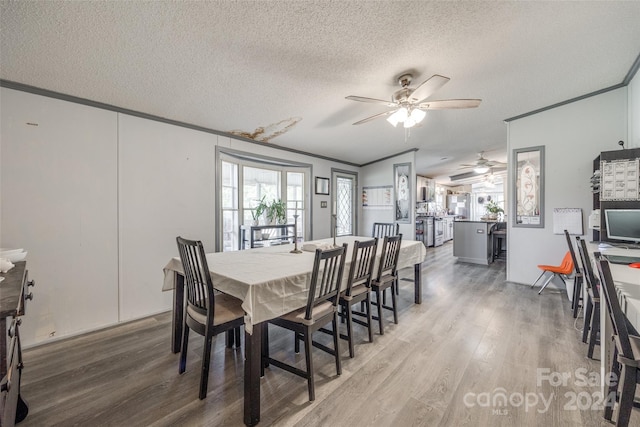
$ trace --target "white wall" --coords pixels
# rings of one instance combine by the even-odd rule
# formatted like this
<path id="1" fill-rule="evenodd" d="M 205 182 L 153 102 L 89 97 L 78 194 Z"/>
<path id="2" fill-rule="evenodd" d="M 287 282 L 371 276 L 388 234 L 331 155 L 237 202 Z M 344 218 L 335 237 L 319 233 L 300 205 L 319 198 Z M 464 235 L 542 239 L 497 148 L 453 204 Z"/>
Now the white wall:
<path id="1" fill-rule="evenodd" d="M 629 124 L 628 140 L 625 140 L 627 148 L 640 148 L 640 73 L 636 73 L 636 74 L 627 87 L 628 91 L 628 126 Z"/>
<path id="2" fill-rule="evenodd" d="M 393 165 L 400 163 L 411 163 L 411 175 L 409 178 L 410 185 L 415 185 L 416 181 L 415 164 L 415 151 L 411 151 L 385 160 L 370 164 L 361 168 L 359 184 L 359 194 L 362 194 L 362 188 L 369 186 L 394 186 L 394 175 Z M 362 204 L 359 200 L 359 211 L 360 215 L 359 228 L 359 235 L 366 236 L 371 235 L 372 227 L 374 222 L 395 222 L 395 209 L 383 210 L 362 209 Z M 407 224 L 400 224 L 399 230 L 404 239 L 415 239 L 415 210 L 416 192 L 413 188 L 410 192 L 411 197 L 410 204 L 411 213 L 410 216 L 411 223 Z"/>
<path id="3" fill-rule="evenodd" d="M 27 248 L 29 276 L 37 281 L 33 302 L 28 303 L 28 314 L 22 328 L 23 343 L 27 346 L 107 326 L 171 309 L 172 293 L 162 291 L 162 269 L 170 258 L 177 255 L 175 236 L 181 235 L 202 240 L 207 249 L 215 249 L 215 150 L 217 146 L 313 165 L 311 181 L 307 187 L 307 196 L 312 204 L 312 238 L 330 237 L 331 209 L 319 205 L 331 196 L 315 196 L 311 188 L 315 176 L 331 177 L 331 168 L 359 172 L 359 167 L 149 120 L 1 87 L 1 106 L 0 242 L 2 247 Z"/>
<path id="4" fill-rule="evenodd" d="M 627 88 L 621 88 L 514 121 L 509 123 L 508 148 L 510 155 L 513 149 L 541 145 L 545 145 L 545 228 L 525 228 L 513 227 L 513 220 L 509 221 L 507 269 L 507 280 L 520 283 L 532 283 L 539 274 L 538 264 L 558 264 L 568 249 L 564 235 L 553 235 L 553 208 L 567 207 L 583 209 L 585 235 L 590 233 L 586 226 L 586 220 L 592 209 L 592 196 L 589 184 L 594 159 L 602 152 L 619 149 L 618 140 L 627 140 Z M 509 161 L 509 195 L 513 192 L 513 162 Z"/>
<path id="5" fill-rule="evenodd" d="M 208 251 L 213 251 L 215 247 L 215 184 L 215 151 L 216 135 L 126 115 L 119 114 L 118 154 L 119 164 L 119 227 L 120 321 L 127 320 L 148 314 L 165 311 L 171 307 L 172 296 L 170 292 L 159 292 L 163 277 L 162 268 L 170 258 L 177 255 L 176 236 L 200 240 Z"/>
<path id="6" fill-rule="evenodd" d="M 1 92 L 1 212 L 0 242 L 3 248 L 27 248 L 29 277 L 36 280 L 33 300 L 27 303 L 27 320 L 21 326 L 22 341 L 27 345 L 54 337 L 75 334 L 118 321 L 117 194 L 117 117 L 115 113 L 3 88 Z"/>

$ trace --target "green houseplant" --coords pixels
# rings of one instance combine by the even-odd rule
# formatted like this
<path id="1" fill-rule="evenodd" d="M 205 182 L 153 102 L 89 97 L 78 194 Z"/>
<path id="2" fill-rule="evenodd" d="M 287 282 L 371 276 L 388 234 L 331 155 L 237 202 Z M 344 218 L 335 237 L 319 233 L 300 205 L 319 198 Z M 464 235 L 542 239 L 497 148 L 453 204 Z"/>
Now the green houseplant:
<path id="1" fill-rule="evenodd" d="M 264 195 L 260 201 L 259 201 L 257 206 L 252 210 L 251 209 L 251 213 L 254 223 L 253 225 L 258 225 L 259 220 L 262 215 L 266 212 L 269 207 L 265 200 L 266 195 L 265 197 Z"/>
<path id="2" fill-rule="evenodd" d="M 499 213 L 504 213 L 504 210 L 493 200 L 489 201 L 485 206 L 485 209 L 488 216 L 493 219 L 496 219 Z"/>
<path id="3" fill-rule="evenodd" d="M 275 200 L 275 198 L 268 207 L 267 210 L 267 217 L 270 223 L 285 224 L 286 222 L 286 203 L 279 199 Z"/>

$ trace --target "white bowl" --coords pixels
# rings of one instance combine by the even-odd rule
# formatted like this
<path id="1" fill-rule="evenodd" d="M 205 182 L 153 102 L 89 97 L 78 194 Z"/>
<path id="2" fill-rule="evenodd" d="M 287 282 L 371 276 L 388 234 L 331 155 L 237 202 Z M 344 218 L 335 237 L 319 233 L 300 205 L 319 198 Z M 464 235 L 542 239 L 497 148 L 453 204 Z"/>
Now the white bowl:
<path id="1" fill-rule="evenodd" d="M 21 249 L 5 250 L 3 249 L 0 253 L 0 258 L 2 258 L 7 259 L 13 263 L 21 261 L 25 259 L 27 255 L 27 251 L 23 250 L 25 249 Z"/>

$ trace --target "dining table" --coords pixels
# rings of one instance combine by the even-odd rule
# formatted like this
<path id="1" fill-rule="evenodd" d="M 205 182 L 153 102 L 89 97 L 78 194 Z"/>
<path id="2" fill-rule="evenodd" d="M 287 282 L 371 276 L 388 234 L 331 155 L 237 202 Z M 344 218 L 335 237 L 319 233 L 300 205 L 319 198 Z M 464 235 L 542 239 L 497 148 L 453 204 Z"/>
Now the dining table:
<path id="1" fill-rule="evenodd" d="M 372 239 L 364 236 L 344 236 L 339 237 L 305 242 L 302 251 L 294 252 L 292 244 L 278 245 L 239 251 L 207 253 L 206 258 L 213 284 L 216 290 L 240 299 L 245 313 L 244 414 L 244 423 L 248 426 L 257 425 L 260 419 L 260 392 L 262 323 L 307 305 L 308 286 L 311 276 L 316 248 L 328 248 L 334 244 L 340 246 L 347 242 L 345 272 L 351 262 L 353 243 Z M 180 349 L 185 309 L 183 268 L 179 257 L 173 257 L 164 268 L 163 291 L 173 291 L 173 301 L 171 351 L 176 354 Z M 421 265 L 426 256 L 426 248 L 422 242 L 402 239 L 397 269 L 414 268 L 414 302 L 421 305 L 422 297 Z M 376 265 L 379 261 L 383 244 L 381 239 L 378 245 Z M 343 287 L 346 282 L 346 276 L 343 280 Z"/>

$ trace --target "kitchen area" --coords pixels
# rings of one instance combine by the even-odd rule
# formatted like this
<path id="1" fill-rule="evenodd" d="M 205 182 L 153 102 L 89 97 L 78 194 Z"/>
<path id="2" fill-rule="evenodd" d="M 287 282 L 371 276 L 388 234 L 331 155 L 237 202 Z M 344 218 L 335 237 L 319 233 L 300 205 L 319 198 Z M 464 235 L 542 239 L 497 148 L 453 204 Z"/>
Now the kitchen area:
<path id="1" fill-rule="evenodd" d="M 459 261 L 487 265 L 499 258 L 502 253 L 506 254 L 506 226 L 504 210 L 505 203 L 502 185 L 485 187 L 483 183 L 452 188 L 437 185 L 433 179 L 417 175 L 416 232 L 416 239 L 422 240 L 426 247 L 438 247 L 453 239 L 453 254 Z"/>
<path id="2" fill-rule="evenodd" d="M 456 195 L 446 194 L 444 187 L 437 186 L 434 180 L 418 175 L 417 180 L 418 195 L 417 193 L 416 222 L 417 238 L 422 240 L 426 247 L 436 247 L 441 246 L 446 242 L 453 240 L 454 236 L 454 221 L 457 219 L 465 219 L 469 213 L 469 196 L 464 194 Z"/>

